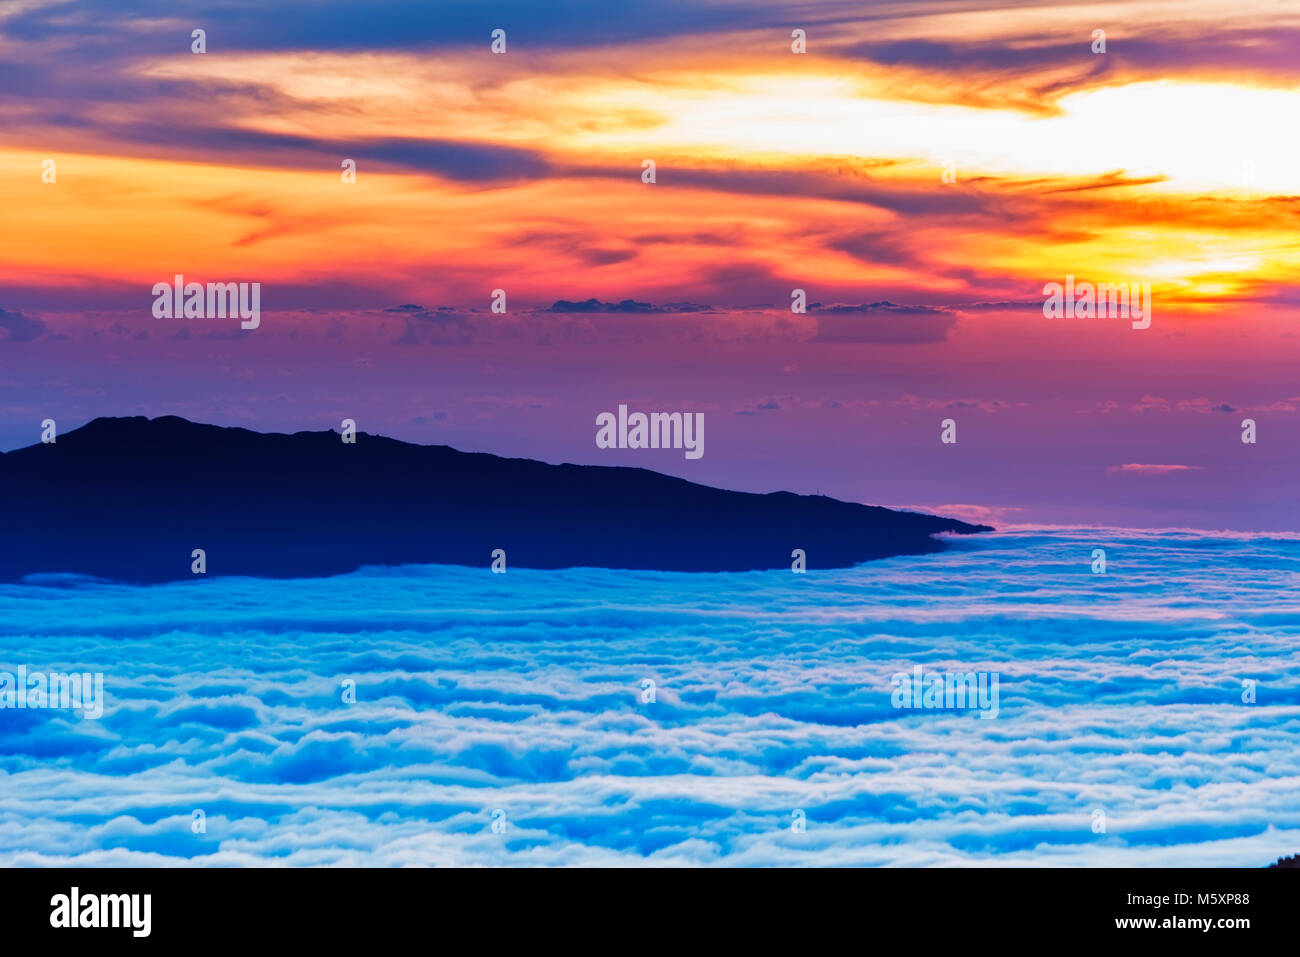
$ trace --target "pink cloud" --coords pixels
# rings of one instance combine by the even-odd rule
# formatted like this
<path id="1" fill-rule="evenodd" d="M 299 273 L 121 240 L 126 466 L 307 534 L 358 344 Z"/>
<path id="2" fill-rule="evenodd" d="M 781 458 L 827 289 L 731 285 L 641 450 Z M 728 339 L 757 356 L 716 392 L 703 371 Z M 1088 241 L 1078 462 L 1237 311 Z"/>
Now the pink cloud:
<path id="1" fill-rule="evenodd" d="M 1130 463 L 1108 468 L 1109 473 L 1134 473 L 1148 475 L 1159 475 L 1192 470 L 1198 470 L 1202 467 L 1177 464 L 1147 464 Z"/>

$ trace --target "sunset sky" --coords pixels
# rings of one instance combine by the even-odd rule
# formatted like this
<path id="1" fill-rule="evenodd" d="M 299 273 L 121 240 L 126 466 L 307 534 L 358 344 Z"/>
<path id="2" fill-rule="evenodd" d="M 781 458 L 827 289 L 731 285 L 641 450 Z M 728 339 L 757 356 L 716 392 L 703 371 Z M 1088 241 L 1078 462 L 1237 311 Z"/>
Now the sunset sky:
<path id="1" fill-rule="evenodd" d="M 348 416 L 365 432 L 552 461 L 639 465 L 730 488 L 805 492 L 1007 522 L 1300 531 L 1300 1 L 1055 3 L 927 2 L 289 2 L 273 4 L 0 0 L 0 450 L 36 443 L 47 416 L 64 432 L 100 415 L 172 415 L 263 430 L 335 429 Z M 594 416 L 618 407 L 705 412 L 706 455 L 597 450 Z M 225 319 L 154 319 L 151 286 L 178 273 L 193 281 L 262 283 L 262 326 L 250 332 Z M 1136 331 L 1123 319 L 1044 319 L 1043 284 L 1077 279 L 1151 284 L 1153 325 Z M 957 419 L 958 445 L 939 444 L 940 420 Z M 807 290 L 808 314 L 790 313 L 792 289 Z M 1240 442 L 1242 419 L 1258 422 L 1258 444 Z M 495 288 L 507 291 L 508 313 L 489 311 Z M 207 53 L 191 53 L 192 30 L 205 29 Z M 506 53 L 490 52 L 492 30 L 506 31 Z M 807 53 L 791 52 L 793 30 L 805 30 Z M 356 161 L 355 184 L 340 176 L 344 159 Z M 641 181 L 645 159 L 656 163 L 656 183 Z"/>

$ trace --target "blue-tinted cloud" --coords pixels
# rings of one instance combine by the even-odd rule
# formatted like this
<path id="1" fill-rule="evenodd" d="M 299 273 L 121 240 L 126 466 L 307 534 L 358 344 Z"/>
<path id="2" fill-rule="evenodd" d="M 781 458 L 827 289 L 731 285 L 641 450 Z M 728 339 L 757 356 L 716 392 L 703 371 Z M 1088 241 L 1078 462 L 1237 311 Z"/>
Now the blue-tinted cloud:
<path id="1" fill-rule="evenodd" d="M 951 551 L 832 572 L 702 575 L 575 570 L 552 572 L 423 567 L 366 570 L 332 579 L 283 582 L 225 579 L 147 588 L 68 581 L 0 587 L 0 668 L 104 670 L 109 705 L 98 723 L 59 711 L 0 711 L 0 863 L 577 864 L 1264 864 L 1300 845 L 1300 668 L 1294 654 L 1300 611 L 1288 585 L 1300 569 L 1295 538 L 1097 531 L 1004 533 L 958 543 Z M 919 664 L 928 670 L 996 671 L 1000 676 L 1000 715 L 893 709 L 890 676 Z M 1091 574 L 1092 548 L 1107 548 L 1107 575 Z M 1242 678 L 1258 681 L 1256 703 L 1242 704 Z M 193 809 L 205 810 L 206 832 L 191 832 Z M 507 814 L 506 834 L 490 830 L 496 808 Z M 805 812 L 806 832 L 790 831 L 793 810 Z M 641 701 L 644 679 L 655 681 L 656 701 Z M 1096 808 L 1106 812 L 1106 833 L 1091 829 Z M 344 703 L 344 681 L 354 682 L 356 703 Z"/>

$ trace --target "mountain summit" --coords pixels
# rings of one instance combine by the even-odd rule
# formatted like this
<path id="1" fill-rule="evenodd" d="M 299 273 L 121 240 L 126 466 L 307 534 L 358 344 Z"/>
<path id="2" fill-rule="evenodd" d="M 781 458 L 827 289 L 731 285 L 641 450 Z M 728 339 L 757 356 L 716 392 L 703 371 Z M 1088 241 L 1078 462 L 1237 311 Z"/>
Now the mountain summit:
<path id="1" fill-rule="evenodd" d="M 48 443 L 0 454 L 0 487 L 5 515 L 0 531 L 0 580 L 12 581 L 33 573 L 76 573 L 123 581 L 163 581 L 190 578 L 193 549 L 204 549 L 207 574 L 300 577 L 331 575 L 364 566 L 433 562 L 488 567 L 493 549 L 505 549 L 509 568 L 599 567 L 688 571 L 732 571 L 789 568 L 793 549 L 804 549 L 808 568 L 840 567 L 889 556 L 932 552 L 946 547 L 931 536 L 941 532 L 973 533 L 992 529 L 956 520 L 785 492 L 754 494 L 716 489 L 639 468 L 561 465 L 412 444 L 359 432 L 355 444 L 345 444 L 334 431 L 267 434 L 165 417 L 99 418 Z"/>

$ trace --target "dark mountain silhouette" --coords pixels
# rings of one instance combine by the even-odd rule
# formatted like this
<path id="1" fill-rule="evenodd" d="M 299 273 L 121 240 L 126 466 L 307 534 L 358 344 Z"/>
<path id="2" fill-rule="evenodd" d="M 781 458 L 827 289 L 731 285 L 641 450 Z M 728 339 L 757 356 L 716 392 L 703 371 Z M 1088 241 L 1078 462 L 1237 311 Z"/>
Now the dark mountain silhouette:
<path id="1" fill-rule="evenodd" d="M 1300 868 L 1300 855 L 1293 855 L 1289 857 L 1281 857 L 1274 863 L 1267 865 L 1268 868 Z"/>
<path id="2" fill-rule="evenodd" d="M 783 492 L 761 495 L 715 489 L 638 468 L 559 465 L 412 444 L 362 433 L 348 445 L 333 431 L 272 435 L 166 417 L 101 418 L 45 443 L 0 455 L 0 493 L 5 515 L 0 532 L 0 580 L 12 581 L 28 574 L 70 572 L 124 581 L 164 581 L 191 577 L 191 550 L 205 549 L 208 574 L 301 577 L 342 573 L 367 564 L 440 563 L 489 566 L 492 549 L 505 549 L 509 568 L 600 567 L 694 571 L 789 568 L 793 548 L 805 549 L 809 568 L 840 567 L 887 556 L 933 552 L 945 546 L 930 536 L 939 532 L 972 533 L 991 529 L 950 519 Z"/>

